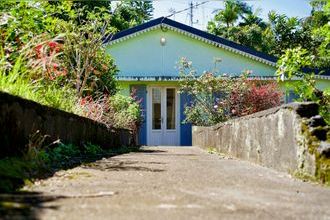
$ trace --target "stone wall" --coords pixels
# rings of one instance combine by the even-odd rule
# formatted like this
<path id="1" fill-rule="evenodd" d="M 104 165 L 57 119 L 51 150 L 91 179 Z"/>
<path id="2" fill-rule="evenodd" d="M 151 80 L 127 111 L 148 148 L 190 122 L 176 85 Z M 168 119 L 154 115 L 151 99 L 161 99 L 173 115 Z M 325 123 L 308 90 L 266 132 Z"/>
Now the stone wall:
<path id="1" fill-rule="evenodd" d="M 193 145 L 201 147 L 205 149 L 211 149 L 215 148 L 219 152 L 227 155 L 246 160 L 281 171 L 292 173 L 301 173 L 320 178 L 324 183 L 329 181 L 330 172 L 329 153 L 330 149 L 329 144 L 329 128 L 318 114 L 318 106 L 313 103 L 294 103 L 260 112 L 252 115 L 236 119 L 210 127 L 193 127 Z M 323 161 L 321 165 L 320 161 Z"/>
<path id="2" fill-rule="evenodd" d="M 40 134 L 47 135 L 46 142 L 51 143 L 59 139 L 62 143 L 70 143 L 78 145 L 89 142 L 100 146 L 106 149 L 131 145 L 132 141 L 132 136 L 129 131 L 121 129 L 108 129 L 105 125 L 83 117 L 39 104 L 35 102 L 23 99 L 19 97 L 13 96 L 6 93 L 0 92 L 0 158 L 7 156 L 11 156 L 20 154 L 28 144 L 29 136 L 39 131 Z"/>

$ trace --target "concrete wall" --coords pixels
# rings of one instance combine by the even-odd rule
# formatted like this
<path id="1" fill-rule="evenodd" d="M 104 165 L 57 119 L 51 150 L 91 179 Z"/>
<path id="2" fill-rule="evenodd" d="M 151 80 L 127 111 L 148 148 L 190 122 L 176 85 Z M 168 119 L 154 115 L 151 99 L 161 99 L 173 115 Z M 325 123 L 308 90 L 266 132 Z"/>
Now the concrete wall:
<path id="1" fill-rule="evenodd" d="M 318 152 L 320 144 L 329 147 L 326 135 L 329 130 L 322 118 L 318 117 L 318 106 L 313 103 L 293 103 L 290 104 L 260 112 L 252 115 L 233 120 L 210 127 L 193 127 L 193 145 L 201 147 L 205 149 L 214 148 L 221 153 L 246 160 L 278 170 L 292 173 L 301 172 L 313 176 L 321 175 L 319 168 L 318 159 L 325 157 Z M 330 167 L 325 167 L 324 171 L 328 175 L 330 171 Z M 321 131 L 322 135 L 317 134 L 317 130 Z"/>
<path id="2" fill-rule="evenodd" d="M 41 135 L 49 135 L 46 141 L 49 143 L 59 139 L 64 143 L 70 143 L 78 145 L 89 142 L 93 144 L 99 145 L 104 148 L 116 148 L 124 145 L 129 146 L 132 142 L 132 137 L 128 130 L 112 129 L 108 129 L 105 125 L 83 117 L 39 104 L 32 101 L 26 100 L 19 97 L 13 96 L 6 93 L 0 92 L 0 158 L 7 156 L 16 155 L 22 152 L 28 143 L 29 136 L 39 130 Z"/>

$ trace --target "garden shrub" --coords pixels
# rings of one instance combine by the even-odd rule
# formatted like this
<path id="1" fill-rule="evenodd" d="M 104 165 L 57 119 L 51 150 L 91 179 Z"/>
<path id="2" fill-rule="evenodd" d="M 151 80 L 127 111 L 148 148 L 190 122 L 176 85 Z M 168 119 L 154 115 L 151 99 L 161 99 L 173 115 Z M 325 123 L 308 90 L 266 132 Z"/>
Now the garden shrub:
<path id="1" fill-rule="evenodd" d="M 114 77 L 117 71 L 113 60 L 106 52 L 102 42 L 110 33 L 112 29 L 107 27 L 109 20 L 109 11 L 102 9 L 85 12 L 85 18 L 82 22 L 77 19 L 86 8 L 82 8 L 77 11 L 70 9 L 71 3 L 63 3 L 59 10 L 64 12 L 66 19 L 48 16 L 57 8 L 47 3 L 40 3 L 39 7 L 44 7 L 46 13 L 43 17 L 35 2 L 28 3 L 22 2 L 7 8 L 7 12 L 0 12 L 0 27 L 2 31 L 0 38 L 4 40 L 0 44 L 0 90 L 29 99 L 43 104 L 88 117 L 105 123 L 109 126 L 117 126 L 123 122 L 114 122 L 110 120 L 107 100 L 116 93 L 116 81 Z M 89 109 L 77 101 L 82 100 L 88 100 L 91 96 L 93 103 L 89 101 Z M 28 16 L 30 12 L 41 20 L 36 21 Z M 105 108 L 99 108 L 103 101 Z M 28 29 L 29 24 L 36 29 Z M 87 114 L 86 110 L 92 111 Z M 39 25 L 34 24 L 39 21 Z"/>
<path id="2" fill-rule="evenodd" d="M 53 161 L 61 161 L 70 159 L 72 157 L 79 156 L 81 152 L 79 148 L 75 145 L 69 144 L 65 144 L 59 143 L 57 147 L 50 151 L 50 157 L 51 157 Z"/>
<path id="3" fill-rule="evenodd" d="M 236 88 L 234 87 L 231 92 L 229 96 L 229 105 L 230 113 L 231 117 L 236 116 L 240 117 L 241 116 L 247 115 L 274 107 L 280 105 L 281 101 L 282 93 L 279 89 L 277 83 L 273 82 L 265 82 L 261 83 L 256 81 L 248 80 L 243 76 L 244 83 L 246 83 L 247 87 L 244 86 L 243 89 Z"/>
<path id="4" fill-rule="evenodd" d="M 180 62 L 180 69 L 181 79 L 180 83 L 181 87 L 181 92 L 191 96 L 192 102 L 185 108 L 186 122 L 201 126 L 210 126 L 227 120 L 231 118 L 243 116 L 277 106 L 281 104 L 282 91 L 280 91 L 276 82 L 261 81 L 251 80 L 249 77 L 252 72 L 246 71 L 240 75 L 236 75 L 230 76 L 226 74 L 220 75 L 215 70 L 198 75 L 192 66 L 192 63 L 183 58 Z"/>
<path id="5" fill-rule="evenodd" d="M 142 120 L 141 115 L 142 114 L 141 109 L 139 103 L 134 98 L 118 94 L 109 98 L 110 105 L 113 110 L 114 114 L 114 125 L 118 127 L 121 127 L 129 129 L 133 131 L 137 129 L 137 128 L 140 124 Z"/>
<path id="6" fill-rule="evenodd" d="M 132 97 L 126 96 L 119 94 L 115 94 L 117 95 L 109 96 L 105 95 L 96 99 L 90 96 L 85 97 L 80 99 L 80 107 L 82 111 L 82 115 L 84 116 L 103 123 L 110 127 L 122 128 L 130 130 L 134 133 L 136 133 L 141 123 L 142 119 L 142 113 L 139 102 Z"/>
<path id="7" fill-rule="evenodd" d="M 95 96 L 106 94 L 112 95 L 116 93 L 116 85 L 114 77 L 117 72 L 114 62 L 111 56 L 107 54 L 103 44 L 106 34 L 99 31 L 101 25 L 107 25 L 105 24 L 100 24 L 91 19 L 91 21 L 87 20 L 84 24 L 76 25 L 73 23 L 66 23 L 64 26 L 65 33 L 63 37 L 64 42 L 63 47 L 63 62 L 68 71 L 71 82 L 74 86 L 78 95 L 81 97 L 89 95 Z"/>

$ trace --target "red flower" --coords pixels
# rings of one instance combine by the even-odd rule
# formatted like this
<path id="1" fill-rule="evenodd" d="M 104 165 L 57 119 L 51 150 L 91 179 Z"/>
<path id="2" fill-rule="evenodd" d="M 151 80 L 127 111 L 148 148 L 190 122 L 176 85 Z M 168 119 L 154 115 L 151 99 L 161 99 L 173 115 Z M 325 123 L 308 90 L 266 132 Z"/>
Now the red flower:
<path id="1" fill-rule="evenodd" d="M 57 42 L 51 41 L 48 43 L 49 47 L 54 48 L 56 48 L 58 44 Z"/>

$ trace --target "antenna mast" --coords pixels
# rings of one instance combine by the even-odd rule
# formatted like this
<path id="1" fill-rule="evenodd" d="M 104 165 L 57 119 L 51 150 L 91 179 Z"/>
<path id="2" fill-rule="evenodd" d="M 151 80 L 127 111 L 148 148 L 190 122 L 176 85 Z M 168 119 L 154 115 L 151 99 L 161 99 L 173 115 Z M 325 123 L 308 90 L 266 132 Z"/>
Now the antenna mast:
<path id="1" fill-rule="evenodd" d="M 190 20 L 190 26 L 193 26 L 193 6 L 194 8 L 192 0 L 189 5 L 190 9 L 190 14 L 189 12 Z"/>

